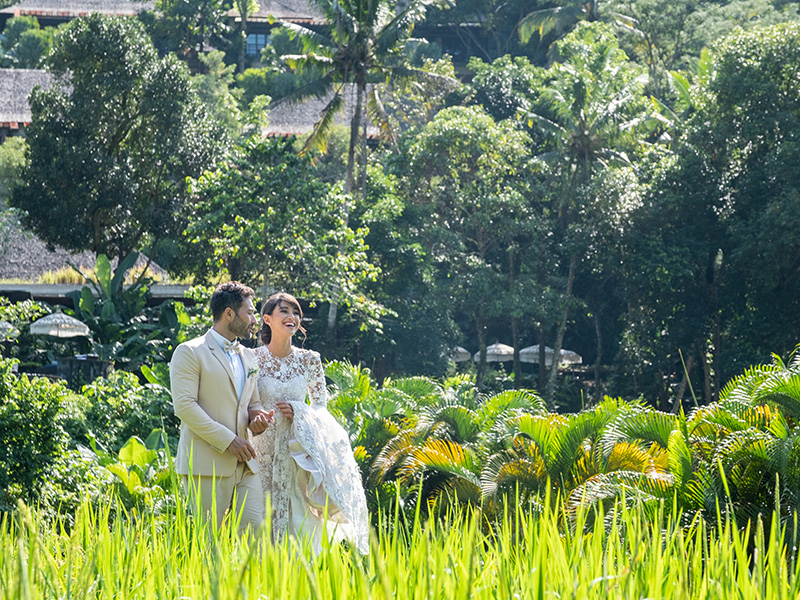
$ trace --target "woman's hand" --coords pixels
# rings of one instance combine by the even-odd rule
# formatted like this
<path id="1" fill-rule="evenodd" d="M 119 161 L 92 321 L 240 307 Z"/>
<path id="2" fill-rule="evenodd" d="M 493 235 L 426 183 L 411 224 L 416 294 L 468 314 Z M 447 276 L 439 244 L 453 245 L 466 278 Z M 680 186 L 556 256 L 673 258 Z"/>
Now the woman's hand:
<path id="1" fill-rule="evenodd" d="M 292 423 L 294 414 L 292 405 L 286 402 L 281 401 L 275 403 L 275 407 L 279 415 L 280 415 L 286 418 Z"/>

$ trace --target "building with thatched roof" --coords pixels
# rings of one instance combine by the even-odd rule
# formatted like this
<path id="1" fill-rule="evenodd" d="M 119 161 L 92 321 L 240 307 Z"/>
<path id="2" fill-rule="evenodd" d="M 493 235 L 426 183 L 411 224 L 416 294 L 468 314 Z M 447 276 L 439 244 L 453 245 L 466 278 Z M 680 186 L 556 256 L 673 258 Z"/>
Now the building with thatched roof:
<path id="1" fill-rule="evenodd" d="M 0 69 L 0 143 L 9 135 L 14 135 L 31 122 L 31 110 L 28 100 L 33 89 L 37 85 L 49 88 L 53 77 L 45 71 L 20 69 Z M 281 102 L 270 109 L 267 135 L 286 137 L 293 135 L 302 137 L 310 133 L 315 123 L 320 120 L 323 110 L 330 100 L 331 96 L 322 99 L 312 98 L 299 103 Z M 355 87 L 351 84 L 347 84 L 343 94 L 343 108 L 336 117 L 335 123 L 341 125 L 349 125 L 355 105 Z M 368 136 L 373 137 L 378 134 L 377 128 L 369 126 Z"/>
<path id="2" fill-rule="evenodd" d="M 134 16 L 144 10 L 152 10 L 155 4 L 154 0 L 22 0 L 0 11 L 0 21 L 4 22 L 11 17 L 22 16 L 33 16 L 37 18 L 41 26 L 55 26 L 75 18 L 93 13 L 99 13 L 111 16 Z"/>
<path id="3" fill-rule="evenodd" d="M 29 102 L 29 97 L 34 87 L 39 86 L 46 88 L 51 85 L 52 79 L 50 74 L 42 70 L 20 69 L 0 69 L 0 144 L 8 135 L 14 135 L 31 122 L 31 112 Z"/>
<path id="4" fill-rule="evenodd" d="M 321 11 L 308 0 L 259 0 L 259 9 L 253 14 L 247 16 L 248 23 L 272 23 L 276 21 L 282 21 L 310 25 L 323 25 L 326 21 Z M 236 22 L 240 21 L 238 12 L 234 9 L 227 14 Z"/>
<path id="5" fill-rule="evenodd" d="M 310 98 L 300 102 L 283 101 L 271 107 L 268 116 L 268 126 L 265 133 L 269 136 L 278 136 L 287 137 L 293 135 L 301 138 L 310 134 L 316 122 L 320 120 L 325 108 L 333 97 L 332 93 L 322 98 Z M 354 84 L 345 84 L 342 95 L 343 99 L 343 106 L 334 119 L 335 125 L 345 125 L 349 126 L 355 109 L 356 101 L 356 89 Z M 367 138 L 375 138 L 379 132 L 378 128 L 370 123 L 367 129 Z"/>

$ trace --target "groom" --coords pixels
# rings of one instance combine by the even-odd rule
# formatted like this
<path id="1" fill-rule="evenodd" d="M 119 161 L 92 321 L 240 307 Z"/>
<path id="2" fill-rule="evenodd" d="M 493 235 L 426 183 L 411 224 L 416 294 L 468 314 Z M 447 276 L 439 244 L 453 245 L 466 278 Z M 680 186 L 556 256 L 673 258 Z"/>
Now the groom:
<path id="1" fill-rule="evenodd" d="M 176 468 L 189 491 L 193 507 L 199 503 L 207 517 L 213 519 L 219 527 L 227 510 L 232 508 L 241 515 L 240 530 L 257 527 L 264 518 L 265 502 L 254 449 L 248 439 L 248 428 L 259 434 L 273 421 L 273 412 L 263 411 L 257 388 L 257 361 L 253 352 L 239 345 L 235 338 L 249 338 L 257 322 L 253 289 L 234 281 L 218 285 L 211 296 L 210 305 L 214 325 L 205 335 L 183 343 L 176 348 L 170 366 L 171 385 L 175 414 L 181 419 L 181 430 L 176 459 Z M 250 423 L 247 409 L 253 410 L 255 417 Z"/>

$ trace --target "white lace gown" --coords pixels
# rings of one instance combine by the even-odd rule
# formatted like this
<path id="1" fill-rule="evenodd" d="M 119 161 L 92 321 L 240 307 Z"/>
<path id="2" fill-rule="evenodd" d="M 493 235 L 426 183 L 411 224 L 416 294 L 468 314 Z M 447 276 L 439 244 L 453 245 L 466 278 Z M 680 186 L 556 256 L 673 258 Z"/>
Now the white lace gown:
<path id="1" fill-rule="evenodd" d="M 287 533 L 308 540 L 315 553 L 320 553 L 322 546 L 322 535 L 326 534 L 334 543 L 347 538 L 361 553 L 368 553 L 369 543 L 368 511 L 360 474 L 346 432 L 327 410 L 327 391 L 319 353 L 294 347 L 288 357 L 280 358 L 273 355 L 265 345 L 255 350 L 259 366 L 258 386 L 262 404 L 266 410 L 273 410 L 277 401 L 290 402 L 294 410 L 293 423 L 276 413 L 276 422 L 253 440 L 260 467 L 260 474 L 265 494 L 271 496 L 273 537 L 278 541 Z"/>

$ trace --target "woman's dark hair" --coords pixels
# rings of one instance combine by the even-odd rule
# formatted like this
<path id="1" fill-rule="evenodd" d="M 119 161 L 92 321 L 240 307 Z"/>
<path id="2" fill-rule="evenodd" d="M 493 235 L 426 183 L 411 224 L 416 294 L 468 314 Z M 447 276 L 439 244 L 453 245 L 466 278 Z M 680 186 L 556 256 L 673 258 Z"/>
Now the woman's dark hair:
<path id="1" fill-rule="evenodd" d="M 217 285 L 212 294 L 210 300 L 210 307 L 213 319 L 216 322 L 221 318 L 226 308 L 231 307 L 236 313 L 238 311 L 247 298 L 255 298 L 255 293 L 253 289 L 237 281 L 231 281 Z"/>
<path id="2" fill-rule="evenodd" d="M 279 292 L 269 297 L 265 302 L 261 310 L 262 321 L 261 328 L 259 332 L 260 338 L 264 345 L 268 345 L 271 340 L 271 330 L 267 324 L 263 322 L 263 316 L 267 314 L 271 315 L 276 307 L 282 302 L 284 302 L 293 308 L 297 309 L 300 314 L 301 322 L 303 317 L 303 311 L 297 299 L 293 296 L 284 292 Z M 306 332 L 301 323 L 298 329 L 304 336 L 303 340 L 305 342 Z"/>

